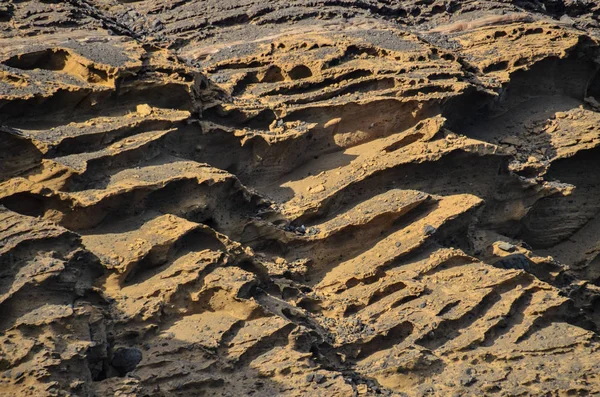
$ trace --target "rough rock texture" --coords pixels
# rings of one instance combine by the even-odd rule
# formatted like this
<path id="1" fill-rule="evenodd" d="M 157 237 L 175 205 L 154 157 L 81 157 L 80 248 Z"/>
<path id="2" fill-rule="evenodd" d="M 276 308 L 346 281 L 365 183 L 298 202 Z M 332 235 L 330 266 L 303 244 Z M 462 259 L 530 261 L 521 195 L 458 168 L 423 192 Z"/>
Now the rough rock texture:
<path id="1" fill-rule="evenodd" d="M 411 0 L 221 1 L 9 0 L 0 3 L 0 394 L 4 396 L 271 396 L 437 396 L 594 395 L 600 393 L 600 303 L 600 6 L 593 0 L 499 1 Z"/>

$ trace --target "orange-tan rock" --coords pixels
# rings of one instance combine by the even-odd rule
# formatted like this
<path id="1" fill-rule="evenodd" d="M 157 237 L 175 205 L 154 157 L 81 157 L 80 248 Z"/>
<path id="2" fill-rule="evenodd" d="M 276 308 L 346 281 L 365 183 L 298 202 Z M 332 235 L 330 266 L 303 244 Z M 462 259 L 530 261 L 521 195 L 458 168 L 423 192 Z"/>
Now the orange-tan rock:
<path id="1" fill-rule="evenodd" d="M 600 7 L 592 0 L 453 1 L 303 0 L 260 2 L 249 0 L 158 1 L 72 0 L 61 2 L 7 0 L 0 9 L 0 396 L 437 396 L 594 395 L 600 393 L 598 317 L 600 266 L 599 214 Z"/>

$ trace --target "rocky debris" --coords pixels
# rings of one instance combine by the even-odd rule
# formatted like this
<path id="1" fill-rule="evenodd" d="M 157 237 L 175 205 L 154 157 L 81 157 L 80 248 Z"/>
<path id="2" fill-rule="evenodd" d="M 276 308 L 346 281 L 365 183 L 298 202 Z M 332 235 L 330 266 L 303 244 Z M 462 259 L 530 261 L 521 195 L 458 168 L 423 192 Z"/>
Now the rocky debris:
<path id="1" fill-rule="evenodd" d="M 293 224 L 289 224 L 284 227 L 284 231 L 292 232 L 298 235 L 305 235 L 310 236 L 318 234 L 320 231 L 320 229 L 316 227 L 308 227 L 308 228 L 304 225 L 296 226 L 298 227 L 291 225 Z"/>
<path id="2" fill-rule="evenodd" d="M 600 147 L 599 5 L 593 1 L 327 1 L 192 1 L 178 2 L 95 0 L 59 2 L 10 0 L 0 5 L 0 342 L 0 394 L 42 396 L 241 395 L 561 395 L 598 393 L 598 316 L 596 312 L 600 224 L 598 151 Z"/>

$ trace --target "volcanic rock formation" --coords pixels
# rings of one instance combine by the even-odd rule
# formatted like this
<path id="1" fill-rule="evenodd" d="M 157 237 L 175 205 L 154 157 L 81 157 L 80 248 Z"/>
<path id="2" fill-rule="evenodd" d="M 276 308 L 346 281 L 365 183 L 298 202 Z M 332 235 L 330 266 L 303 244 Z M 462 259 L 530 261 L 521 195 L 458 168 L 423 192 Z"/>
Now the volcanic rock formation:
<path id="1" fill-rule="evenodd" d="M 107 0 L 5 0 L 0 6 L 0 396 L 440 396 L 591 395 L 600 393 L 600 161 L 600 5 L 591 0 L 327 0 L 257 1 L 251 0 L 129 1 Z"/>

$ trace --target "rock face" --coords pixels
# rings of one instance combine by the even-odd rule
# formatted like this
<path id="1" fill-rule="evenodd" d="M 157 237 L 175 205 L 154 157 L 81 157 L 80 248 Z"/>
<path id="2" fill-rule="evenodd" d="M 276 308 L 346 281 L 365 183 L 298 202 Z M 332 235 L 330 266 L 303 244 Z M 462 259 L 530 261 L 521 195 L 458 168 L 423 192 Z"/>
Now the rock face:
<path id="1" fill-rule="evenodd" d="M 131 1 L 103 0 L 36 1 L 7 0 L 0 9 L 0 396 L 269 396 L 439 396 L 590 395 L 599 393 L 600 209 L 600 6 L 593 0 L 509 1 L 253 0 Z"/>

